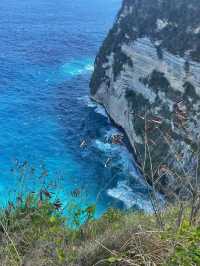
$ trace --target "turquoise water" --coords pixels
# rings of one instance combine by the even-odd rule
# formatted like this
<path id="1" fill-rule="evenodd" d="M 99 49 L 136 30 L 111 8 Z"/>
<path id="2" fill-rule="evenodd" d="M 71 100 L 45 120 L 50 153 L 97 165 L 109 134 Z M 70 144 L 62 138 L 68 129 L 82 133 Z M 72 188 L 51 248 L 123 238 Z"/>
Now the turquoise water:
<path id="1" fill-rule="evenodd" d="M 81 193 L 77 201 L 85 204 L 97 203 L 97 213 L 100 214 L 105 211 L 108 206 L 150 208 L 150 204 L 147 195 L 148 189 L 139 178 L 133 165 L 132 156 L 125 147 L 115 147 L 105 143 L 105 138 L 115 130 L 101 108 L 90 101 L 88 84 L 93 68 L 93 62 L 98 49 L 108 30 L 112 25 L 115 15 L 121 4 L 121 0 L 75 0 L 71 1 L 23 0 L 1 0 L 0 5 L 0 153 L 0 202 L 6 202 L 14 192 L 21 190 L 22 184 L 26 184 L 26 189 L 32 191 L 36 190 L 42 185 L 57 193 L 57 197 L 61 198 L 65 204 L 73 199 L 71 192 L 78 189 Z M 113 159 L 110 167 L 105 167 L 105 163 L 109 156 Z M 80 149 L 81 140 L 86 140 L 87 147 Z"/>

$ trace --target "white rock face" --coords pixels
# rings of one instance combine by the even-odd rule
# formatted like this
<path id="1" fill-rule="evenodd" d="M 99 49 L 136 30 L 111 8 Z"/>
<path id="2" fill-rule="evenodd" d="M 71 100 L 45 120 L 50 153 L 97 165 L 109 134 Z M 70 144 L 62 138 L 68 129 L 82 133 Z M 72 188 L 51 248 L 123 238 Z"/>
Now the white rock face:
<path id="1" fill-rule="evenodd" d="M 133 69 L 126 64 L 115 82 L 114 82 L 112 69 L 113 63 L 113 54 L 108 59 L 106 74 L 109 78 L 111 82 L 109 89 L 107 87 L 103 82 L 94 98 L 105 106 L 107 111 L 116 123 L 124 128 L 132 143 L 134 146 L 134 142 L 141 142 L 141 139 L 135 135 L 132 123 L 133 114 L 129 112 L 128 102 L 125 96 L 126 90 L 128 88 L 138 94 L 143 98 L 147 99 L 151 104 L 155 103 L 157 95 L 150 87 L 146 86 L 140 81 L 141 79 L 149 76 L 155 70 L 163 73 L 169 82 L 173 85 L 173 89 L 182 93 L 184 93 L 184 89 L 183 84 L 187 81 L 191 83 L 195 88 L 196 92 L 200 97 L 200 64 L 195 62 L 190 62 L 190 73 L 185 73 L 185 64 L 186 60 L 180 57 L 173 55 L 166 51 L 164 51 L 162 61 L 158 58 L 155 46 L 148 38 L 141 38 L 129 45 L 125 44 L 122 47 L 122 51 L 133 61 Z M 168 98 L 165 93 L 160 91 L 158 95 L 160 101 L 168 105 L 170 110 L 173 111 L 174 101 Z M 198 110 L 200 102 L 193 106 Z M 159 107 L 156 113 L 159 115 Z"/>
<path id="2" fill-rule="evenodd" d="M 190 62 L 190 72 L 186 74 L 185 67 L 186 59 L 173 55 L 166 51 L 163 51 L 163 59 L 161 60 L 158 59 L 157 52 L 154 43 L 152 43 L 150 39 L 146 38 L 141 38 L 129 45 L 122 45 L 122 51 L 130 57 L 134 63 L 135 68 L 134 69 L 134 75 L 136 75 L 136 71 L 139 77 L 145 77 L 149 74 L 154 70 L 160 71 L 165 74 L 165 76 L 172 85 L 174 89 L 183 92 L 183 84 L 187 81 L 191 82 L 196 88 L 196 92 L 200 97 L 200 64 L 193 61 Z"/>

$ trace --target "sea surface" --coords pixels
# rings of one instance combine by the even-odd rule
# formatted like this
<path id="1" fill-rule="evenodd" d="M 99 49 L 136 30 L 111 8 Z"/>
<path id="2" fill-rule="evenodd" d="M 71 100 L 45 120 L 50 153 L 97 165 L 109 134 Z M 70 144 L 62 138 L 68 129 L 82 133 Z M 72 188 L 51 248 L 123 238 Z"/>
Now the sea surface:
<path id="1" fill-rule="evenodd" d="M 101 107 L 92 102 L 89 98 L 89 81 L 92 73 L 94 59 L 102 42 L 113 22 L 122 0 L 0 0 L 0 7 L 0 201 L 2 205 L 18 191 L 37 191 L 40 187 L 44 187 L 53 192 L 56 197 L 62 200 L 63 204 L 67 204 L 75 199 L 80 204 L 97 204 L 97 216 L 102 214 L 108 207 L 113 206 L 124 208 L 135 208 L 151 210 L 151 205 L 147 195 L 149 189 L 139 176 L 134 166 L 132 155 L 125 146 L 113 145 L 106 143 L 107 137 L 118 131 L 112 124 Z M 84 140 L 87 146 L 81 148 L 80 144 Z M 109 157 L 109 164 L 105 165 Z"/>

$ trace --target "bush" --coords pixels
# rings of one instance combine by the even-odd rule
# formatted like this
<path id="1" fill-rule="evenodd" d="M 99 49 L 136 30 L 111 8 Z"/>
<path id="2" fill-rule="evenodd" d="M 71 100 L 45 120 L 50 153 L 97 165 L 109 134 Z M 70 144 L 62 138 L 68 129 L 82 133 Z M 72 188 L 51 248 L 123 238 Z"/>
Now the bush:
<path id="1" fill-rule="evenodd" d="M 170 258 L 168 262 L 168 265 L 173 266 L 179 265 L 183 266 L 194 265 L 200 265 L 200 228 L 199 226 L 195 227 L 191 226 L 189 222 L 185 220 L 182 225 L 175 237 L 174 241 L 178 242 L 176 246 L 175 247 L 173 254 Z"/>
<path id="2" fill-rule="evenodd" d="M 38 195 L 28 194 L 26 198 L 19 203 L 11 206 L 11 203 L 7 209 L 2 211 L 0 216 L 1 234 L 0 257 L 2 265 L 25 265 L 29 266 L 46 265 L 78 265 L 88 266 L 97 264 L 100 265 L 145 265 L 145 261 L 149 263 L 148 265 L 167 265 L 171 266 L 186 265 L 199 265 L 200 259 L 200 227 L 198 225 L 191 225 L 189 221 L 189 209 L 185 211 L 185 215 L 180 227 L 176 231 L 177 217 L 179 212 L 178 208 L 170 209 L 163 213 L 162 217 L 165 222 L 163 230 L 158 227 L 156 216 L 142 213 L 124 212 L 110 208 L 98 221 L 94 219 L 95 206 L 92 205 L 82 209 L 75 204 L 70 205 L 71 210 L 68 215 L 64 215 L 62 209 L 57 207 L 58 203 L 52 202 L 47 196 L 41 201 Z M 75 222 L 69 225 L 69 220 Z"/>

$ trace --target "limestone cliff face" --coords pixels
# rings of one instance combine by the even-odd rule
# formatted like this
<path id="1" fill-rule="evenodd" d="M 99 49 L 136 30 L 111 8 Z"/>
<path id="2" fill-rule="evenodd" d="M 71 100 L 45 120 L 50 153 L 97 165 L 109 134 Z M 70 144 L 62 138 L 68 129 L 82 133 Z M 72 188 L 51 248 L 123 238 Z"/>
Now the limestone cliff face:
<path id="1" fill-rule="evenodd" d="M 155 180 L 160 189 L 165 192 L 170 188 L 171 192 L 181 193 L 183 189 L 182 184 L 189 182 L 194 174 L 193 170 L 197 162 L 197 158 L 200 128 L 200 0 L 124 0 L 113 27 L 110 31 L 96 58 L 94 73 L 90 84 L 92 98 L 103 105 L 113 120 L 124 129 L 135 151 L 137 158 L 149 181 Z"/>

